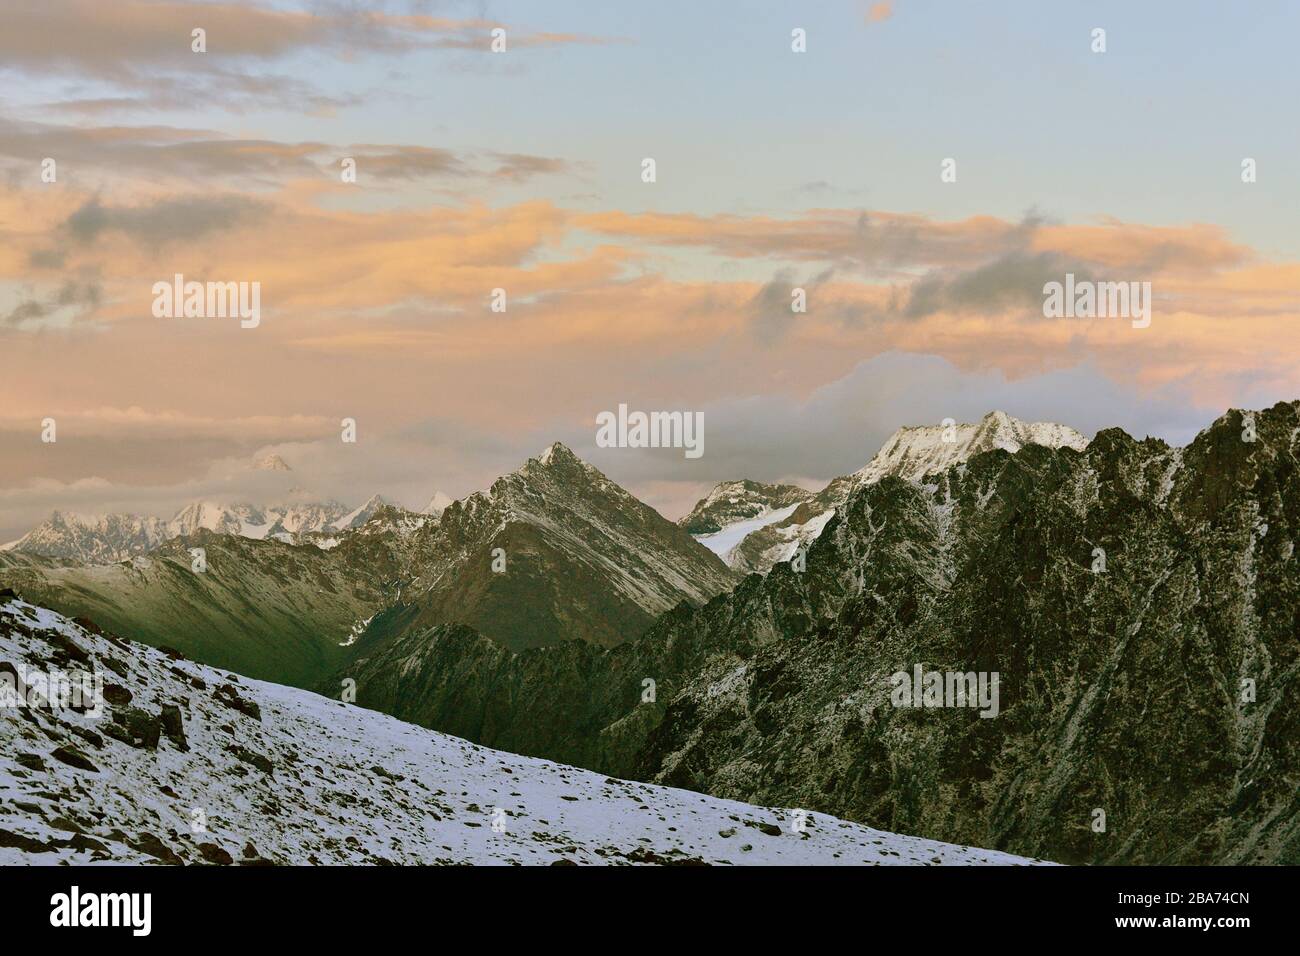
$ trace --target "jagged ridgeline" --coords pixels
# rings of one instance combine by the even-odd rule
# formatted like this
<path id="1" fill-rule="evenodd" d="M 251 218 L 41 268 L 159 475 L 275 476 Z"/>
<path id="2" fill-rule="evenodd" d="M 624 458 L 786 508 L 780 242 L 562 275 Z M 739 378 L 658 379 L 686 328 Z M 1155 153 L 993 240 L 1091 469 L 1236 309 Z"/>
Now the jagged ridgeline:
<path id="1" fill-rule="evenodd" d="M 809 807 L 886 829 L 1066 862 L 1127 863 L 1300 863 L 1300 557 L 1300 414 L 1293 402 L 1255 413 L 1229 412 L 1183 449 L 1105 429 L 1082 449 L 1026 444 L 1014 453 L 996 448 L 910 482 L 890 475 L 855 485 L 808 550 L 805 571 L 784 563 L 698 608 L 678 606 L 638 639 L 607 650 L 579 641 L 515 653 L 457 624 L 410 630 L 338 674 L 358 680 L 358 703 L 494 747 L 762 804 Z M 895 706 L 891 674 L 924 670 L 997 673 L 1000 695 L 997 717 L 981 717 L 976 709 Z"/>
<path id="2" fill-rule="evenodd" d="M 0 584 L 16 588 L 23 596 L 71 616 L 87 617 L 123 637 L 178 649 L 192 658 L 257 678 L 310 687 L 358 654 L 369 654 L 396 637 L 440 623 L 464 623 L 512 650 L 576 639 L 607 647 L 644 633 L 662 613 L 683 602 L 700 603 L 731 588 L 740 577 L 707 548 L 558 443 L 484 490 L 452 503 L 436 498 L 425 515 L 393 508 L 375 497 L 353 513 L 339 505 L 332 526 L 284 538 L 238 534 L 240 520 L 212 521 L 123 560 L 104 565 L 71 559 L 66 551 L 0 550 Z M 203 550 L 203 572 L 194 571 L 194 549 Z"/>

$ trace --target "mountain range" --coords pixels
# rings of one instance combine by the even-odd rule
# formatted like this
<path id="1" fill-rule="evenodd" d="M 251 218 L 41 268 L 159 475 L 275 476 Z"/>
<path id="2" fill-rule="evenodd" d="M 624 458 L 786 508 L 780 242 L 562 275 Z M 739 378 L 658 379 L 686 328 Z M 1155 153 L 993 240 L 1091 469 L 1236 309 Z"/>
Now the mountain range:
<path id="1" fill-rule="evenodd" d="M 608 647 L 641 634 L 662 613 L 683 602 L 701 603 L 733 586 L 737 576 L 692 537 L 557 444 L 483 491 L 449 504 L 439 515 L 417 515 L 375 499 L 318 532 L 299 531 L 291 537 L 245 535 L 207 521 L 143 554 L 110 565 L 34 555 L 19 547 L 0 554 L 0 581 L 62 612 L 90 618 L 122 635 L 158 646 L 174 646 L 194 657 L 255 677 L 309 687 L 349 658 L 372 651 L 409 629 L 447 622 L 467 623 L 507 647 L 518 649 L 579 639 Z M 193 571 L 194 548 L 204 548 L 205 571 Z M 216 513 L 195 508 L 202 518 Z"/>
<path id="2" fill-rule="evenodd" d="M 1300 478 L 1293 446 L 1300 431 L 1300 402 L 1258 412 L 1230 411 L 1183 449 L 1105 429 L 1090 442 L 994 448 L 926 475 L 842 481 L 846 496 L 809 548 L 804 571 L 784 562 L 698 608 L 677 607 L 637 640 L 607 650 L 579 643 L 515 654 L 460 624 L 414 632 L 341 672 L 357 682 L 358 703 L 495 747 L 734 799 L 808 806 L 874 826 L 1067 862 L 1116 863 L 1300 863 L 1300 583 L 1294 545 L 1300 533 Z M 1001 701 L 994 720 L 967 709 L 898 707 L 892 697 L 894 675 L 918 669 L 999 676 Z"/>
<path id="3" fill-rule="evenodd" d="M 360 527 L 304 534 L 292 543 L 201 530 L 119 565 L 97 566 L 21 553 L 0 553 L 0 579 L 30 600 L 152 645 L 168 644 L 206 663 L 335 695 L 351 684 L 358 705 L 495 749 L 752 804 L 795 806 L 889 831 L 1069 863 L 1300 863 L 1300 582 L 1293 545 L 1300 534 L 1300 478 L 1293 445 L 1300 432 L 1300 402 L 1256 412 L 1230 411 L 1182 448 L 1106 428 L 1089 441 L 1065 426 L 1023 423 L 995 411 L 976 424 L 901 428 L 866 466 L 818 491 L 740 480 L 721 484 L 679 523 L 669 522 L 558 443 L 478 494 L 418 514 L 378 503 Z M 915 671 L 996 678 L 1000 696 L 993 709 L 899 705 L 896 678 Z M 208 571 L 191 571 L 190 548 L 205 547 Z"/>

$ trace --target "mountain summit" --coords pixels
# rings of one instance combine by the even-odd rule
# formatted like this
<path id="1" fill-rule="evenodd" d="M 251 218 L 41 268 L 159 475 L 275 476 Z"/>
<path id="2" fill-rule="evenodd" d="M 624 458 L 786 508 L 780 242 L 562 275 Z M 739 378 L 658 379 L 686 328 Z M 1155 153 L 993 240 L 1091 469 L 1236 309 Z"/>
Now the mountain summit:
<path id="1" fill-rule="evenodd" d="M 468 623 L 512 650 L 578 639 L 610 647 L 643 632 L 657 616 L 685 601 L 699 604 L 731 588 L 736 579 L 724 564 L 691 536 L 612 481 L 561 443 L 555 443 L 512 473 L 497 479 L 490 488 L 446 505 L 438 521 L 427 522 L 411 535 L 406 603 L 377 618 L 356 646 L 361 655 L 397 632 L 444 623 Z"/>
<path id="2" fill-rule="evenodd" d="M 852 476 L 860 481 L 877 481 L 889 474 L 908 480 L 917 480 L 986 451 L 1001 449 L 1015 454 L 1025 445 L 1036 444 L 1051 448 L 1069 447 L 1082 451 L 1088 441 L 1073 428 L 1049 422 L 1026 423 L 1001 411 L 991 411 L 976 424 L 946 424 L 902 427 L 896 431 L 869 463 Z"/>
<path id="3" fill-rule="evenodd" d="M 453 502 L 454 500 L 440 490 L 435 492 L 422 513 L 435 517 L 440 516 Z"/>

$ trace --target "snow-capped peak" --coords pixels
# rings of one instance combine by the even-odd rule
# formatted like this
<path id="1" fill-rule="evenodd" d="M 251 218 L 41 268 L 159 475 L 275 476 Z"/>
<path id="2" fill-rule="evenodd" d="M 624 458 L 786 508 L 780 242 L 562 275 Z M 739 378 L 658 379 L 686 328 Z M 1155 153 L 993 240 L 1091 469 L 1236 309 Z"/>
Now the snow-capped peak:
<path id="1" fill-rule="evenodd" d="M 942 470 L 982 452 L 999 449 L 1014 453 L 1030 443 L 1055 448 L 1068 446 L 1082 451 L 1088 441 L 1073 428 L 1050 422 L 1025 423 L 998 409 L 985 415 L 977 424 L 946 423 L 899 428 L 866 466 L 853 475 L 860 480 L 875 481 L 889 474 L 908 480 L 917 480 L 927 474 Z"/>
<path id="2" fill-rule="evenodd" d="M 364 524 L 381 508 L 391 504 L 381 496 L 376 494 L 371 497 L 362 505 L 335 521 L 331 527 L 337 530 L 346 530 L 358 527 Z"/>
<path id="3" fill-rule="evenodd" d="M 541 465 L 550 465 L 558 462 L 581 461 L 563 442 L 556 441 L 546 448 L 536 459 Z"/>
<path id="4" fill-rule="evenodd" d="M 427 506 L 424 508 L 423 513 L 432 516 L 440 516 L 450 505 L 454 503 L 454 500 L 440 490 L 434 493 Z"/>

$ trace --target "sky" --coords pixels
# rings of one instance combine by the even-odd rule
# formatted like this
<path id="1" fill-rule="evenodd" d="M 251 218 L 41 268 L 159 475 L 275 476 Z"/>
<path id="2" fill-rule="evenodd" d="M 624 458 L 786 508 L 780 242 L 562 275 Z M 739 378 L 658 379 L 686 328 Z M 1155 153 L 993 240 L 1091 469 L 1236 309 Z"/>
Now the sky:
<path id="1" fill-rule="evenodd" d="M 1226 410 L 1300 398 L 1300 173 L 1294 52 L 1300 9 L 1291 4 L 948 2 L 587 2 L 187 3 L 176 0 L 16 0 L 0 7 L 0 542 L 17 537 L 56 510 L 168 514 L 197 497 L 236 499 L 263 492 L 247 463 L 277 452 L 309 492 L 355 505 L 376 493 L 418 509 L 438 490 L 463 497 L 559 439 L 672 519 L 723 479 L 789 480 L 814 488 L 865 463 L 898 425 L 975 420 L 990 410 L 1184 443 Z M 705 453 L 596 447 L 596 417 L 618 407 L 703 412 Z M 1064 278 L 1152 283 L 1152 323 L 1043 316 L 1043 285 Z M 190 280 L 259 283 L 261 320 L 155 316 L 153 285 L 180 273 Z M 357 442 L 340 441 L 342 419 L 357 421 Z M 791 311 L 793 289 L 805 290 L 807 312 Z M 45 419 L 56 420 L 57 441 L 41 441 Z M 493 289 L 505 289 L 506 311 L 492 311 Z M 492 52 L 492 30 L 505 30 L 505 51 Z"/>

